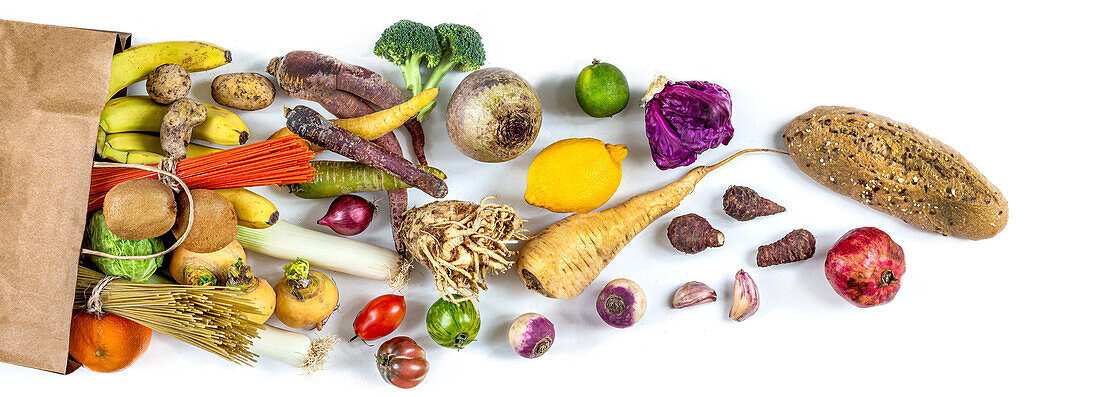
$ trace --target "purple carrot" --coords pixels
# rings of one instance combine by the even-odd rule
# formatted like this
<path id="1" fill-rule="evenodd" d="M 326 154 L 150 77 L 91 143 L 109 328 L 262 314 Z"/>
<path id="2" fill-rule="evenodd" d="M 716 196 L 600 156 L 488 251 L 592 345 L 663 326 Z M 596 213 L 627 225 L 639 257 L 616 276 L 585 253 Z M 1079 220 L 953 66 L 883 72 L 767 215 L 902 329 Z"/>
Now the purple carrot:
<path id="1" fill-rule="evenodd" d="M 389 151 L 348 131 L 325 119 L 321 114 L 306 106 L 300 105 L 285 111 L 288 129 L 303 138 L 333 152 L 390 174 L 408 184 L 415 187 L 436 198 L 443 198 L 447 192 L 447 186 L 443 180 L 417 167 L 404 158 Z"/>
<path id="2" fill-rule="evenodd" d="M 274 76 L 279 85 L 292 97 L 321 103 L 325 108 L 347 106 L 346 102 L 334 97 L 346 92 L 385 108 L 389 108 L 407 101 L 400 89 L 380 75 L 366 68 L 341 61 L 334 57 L 311 51 L 292 51 L 285 56 L 273 58 L 267 68 L 268 73 Z M 420 165 L 427 165 L 424 149 L 425 136 L 421 123 L 414 118 L 404 124 L 411 137 L 414 153 Z M 337 117 L 346 118 L 347 113 L 339 114 L 333 112 Z"/>
<path id="3" fill-rule="evenodd" d="M 344 91 L 338 91 L 326 98 L 326 101 L 320 104 L 337 118 L 349 118 L 360 117 L 374 112 L 373 108 L 362 99 Z M 405 255 L 405 247 L 399 235 L 400 226 L 403 220 L 403 215 L 407 208 L 407 189 L 386 191 L 390 207 L 391 217 L 391 228 L 395 249 L 400 255 Z M 392 153 L 401 156 L 402 152 L 400 145 L 392 131 L 374 141 Z"/>

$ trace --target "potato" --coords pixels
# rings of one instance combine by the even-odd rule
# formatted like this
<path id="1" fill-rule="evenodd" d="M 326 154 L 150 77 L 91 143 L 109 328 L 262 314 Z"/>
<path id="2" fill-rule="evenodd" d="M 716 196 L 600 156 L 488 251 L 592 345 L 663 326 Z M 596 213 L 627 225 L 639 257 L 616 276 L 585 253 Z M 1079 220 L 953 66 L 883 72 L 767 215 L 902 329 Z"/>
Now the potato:
<path id="1" fill-rule="evenodd" d="M 176 64 L 164 64 L 154 69 L 149 75 L 146 84 L 146 89 L 150 97 L 155 101 L 162 104 L 169 104 L 179 99 L 185 98 L 189 94 L 191 87 L 191 80 L 189 74 L 183 66 Z"/>
<path id="2" fill-rule="evenodd" d="M 819 106 L 793 119 L 784 130 L 784 139 L 790 156 L 804 173 L 830 189 L 902 220 L 920 229 L 947 235 L 975 240 L 993 237 L 1005 227 L 1008 217 L 1008 206 L 1004 195 L 960 154 L 950 147 L 910 126 L 876 114 L 849 107 Z"/>
<path id="3" fill-rule="evenodd" d="M 273 102 L 275 95 L 275 88 L 271 81 L 262 75 L 255 73 L 230 73 L 217 76 L 212 82 L 211 89 L 213 99 L 221 105 L 241 110 L 257 110 L 265 108 Z"/>

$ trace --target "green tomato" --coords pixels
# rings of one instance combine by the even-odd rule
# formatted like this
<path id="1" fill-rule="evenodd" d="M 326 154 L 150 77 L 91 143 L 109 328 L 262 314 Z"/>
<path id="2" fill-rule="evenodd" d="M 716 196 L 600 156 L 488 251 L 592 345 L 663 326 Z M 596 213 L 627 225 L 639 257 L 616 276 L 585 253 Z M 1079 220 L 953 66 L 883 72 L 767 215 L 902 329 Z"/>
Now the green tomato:
<path id="1" fill-rule="evenodd" d="M 427 310 L 426 323 L 428 333 L 435 342 L 444 347 L 460 349 L 472 342 L 476 337 L 480 329 L 481 321 L 479 312 L 473 301 L 468 300 L 458 304 L 453 303 L 440 298 Z M 461 296 L 451 295 L 456 299 Z"/>

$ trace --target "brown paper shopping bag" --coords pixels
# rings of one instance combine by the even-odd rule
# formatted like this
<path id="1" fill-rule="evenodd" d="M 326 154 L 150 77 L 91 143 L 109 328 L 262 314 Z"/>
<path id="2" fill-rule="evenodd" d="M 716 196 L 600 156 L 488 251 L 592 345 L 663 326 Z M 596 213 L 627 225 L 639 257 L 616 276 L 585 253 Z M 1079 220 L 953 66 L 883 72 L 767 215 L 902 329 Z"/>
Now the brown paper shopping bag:
<path id="1" fill-rule="evenodd" d="M 86 217 L 91 167 L 100 113 L 106 101 L 113 53 L 128 45 L 129 34 L 41 25 L 0 20 L 0 361 L 61 373 L 66 371 L 69 332 L 77 265 Z"/>

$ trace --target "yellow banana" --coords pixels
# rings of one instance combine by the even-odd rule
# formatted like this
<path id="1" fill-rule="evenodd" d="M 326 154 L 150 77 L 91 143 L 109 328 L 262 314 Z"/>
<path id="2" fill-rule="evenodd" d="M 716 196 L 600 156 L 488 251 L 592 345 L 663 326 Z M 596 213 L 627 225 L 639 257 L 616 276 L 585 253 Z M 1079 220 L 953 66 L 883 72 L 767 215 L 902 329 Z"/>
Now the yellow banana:
<path id="1" fill-rule="evenodd" d="M 134 164 L 156 164 L 166 155 L 160 144 L 159 137 L 140 133 L 130 132 L 127 133 L 103 134 L 97 144 L 97 153 L 104 157 L 118 162 Z M 189 144 L 187 154 L 188 158 L 217 152 L 223 150 L 195 144 Z"/>
<path id="2" fill-rule="evenodd" d="M 158 163 L 167 156 L 161 154 L 145 151 L 121 151 L 115 150 L 109 147 L 106 147 L 101 155 L 106 158 L 120 163 L 133 164 L 156 165 Z"/>
<path id="3" fill-rule="evenodd" d="M 163 118 L 167 111 L 168 106 L 159 104 L 147 96 L 128 96 L 113 99 L 107 102 L 101 114 L 100 127 L 107 134 L 138 131 L 158 132 Z M 241 118 L 234 113 L 218 106 L 204 104 L 207 110 L 207 118 L 205 122 L 195 127 L 192 132 L 192 138 L 222 145 L 240 145 L 246 143 L 249 137 L 249 130 Z"/>
<path id="4" fill-rule="evenodd" d="M 153 69 L 164 64 L 172 63 L 181 65 L 190 73 L 208 70 L 227 64 L 232 60 L 230 51 L 208 43 L 192 41 L 174 41 L 148 44 L 130 48 L 113 56 L 108 99 L 112 97 L 122 89 L 137 82 L 145 80 Z"/>
<path id="5" fill-rule="evenodd" d="M 220 194 L 232 203 L 238 220 L 238 225 L 255 229 L 261 229 L 269 227 L 275 224 L 279 218 L 279 212 L 272 202 L 260 195 L 242 188 L 233 188 L 229 189 L 214 189 L 214 191 Z"/>

